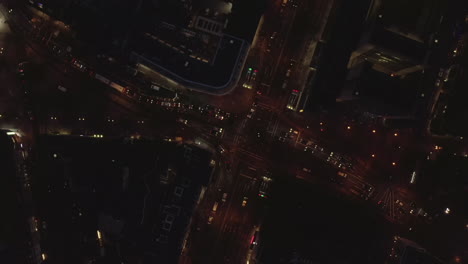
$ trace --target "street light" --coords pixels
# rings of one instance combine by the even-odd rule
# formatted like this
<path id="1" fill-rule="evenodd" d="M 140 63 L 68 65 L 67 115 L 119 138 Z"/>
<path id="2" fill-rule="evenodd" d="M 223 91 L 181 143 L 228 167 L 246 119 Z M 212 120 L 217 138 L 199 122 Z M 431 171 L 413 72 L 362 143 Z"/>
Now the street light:
<path id="1" fill-rule="evenodd" d="M 377 155 L 373 154 L 371 156 L 372 158 L 376 158 L 374 157 Z"/>
<path id="2" fill-rule="evenodd" d="M 372 129 L 372 133 L 376 133 L 376 132 L 375 128 L 373 131 Z"/>
<path id="3" fill-rule="evenodd" d="M 394 133 L 394 136 L 397 137 L 398 135 L 398 133 Z"/>
<path id="4" fill-rule="evenodd" d="M 392 162 L 392 166 L 396 166 L 396 162 Z"/>
<path id="5" fill-rule="evenodd" d="M 352 128 L 349 126 L 347 126 L 347 129 L 350 130 Z"/>

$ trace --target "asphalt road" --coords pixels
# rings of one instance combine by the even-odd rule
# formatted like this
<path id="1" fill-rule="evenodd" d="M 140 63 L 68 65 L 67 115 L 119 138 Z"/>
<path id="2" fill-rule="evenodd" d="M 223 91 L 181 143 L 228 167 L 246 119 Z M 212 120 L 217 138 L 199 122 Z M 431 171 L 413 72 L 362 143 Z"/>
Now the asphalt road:
<path id="1" fill-rule="evenodd" d="M 288 7 L 283 10 L 279 20 L 273 15 L 281 10 L 279 0 L 269 17 L 275 22 L 266 21 L 258 43 L 247 62 L 260 71 L 256 86 L 266 83 L 273 91 L 267 91 L 251 106 L 253 91 L 243 91 L 239 97 L 244 99 L 239 116 L 222 121 L 197 111 L 155 106 L 139 102 L 138 98 L 117 92 L 99 82 L 87 73 L 72 67 L 70 63 L 54 59 L 48 52 L 17 35 L 13 35 L 7 25 L 0 26 L 0 43 L 6 48 L 0 59 L 0 82 L 5 83 L 0 90 L 0 109 L 2 128 L 14 127 L 29 131 L 31 123 L 24 109 L 24 97 L 21 84 L 16 75 L 17 64 L 22 61 L 30 61 L 41 65 L 41 78 L 31 86 L 33 96 L 30 102 L 35 112 L 36 124 L 40 124 L 39 132 L 81 135 L 127 136 L 139 134 L 147 137 L 184 135 L 187 139 L 195 134 L 211 142 L 225 146 L 228 151 L 219 154 L 215 185 L 211 186 L 195 217 L 196 224 L 191 236 L 189 254 L 195 263 L 211 262 L 218 263 L 238 263 L 254 257 L 256 251 L 250 251 L 250 240 L 256 228 L 261 228 L 267 200 L 257 195 L 262 175 L 267 171 L 274 171 L 274 175 L 284 175 L 321 186 L 327 186 L 333 190 L 348 195 L 353 199 L 362 200 L 361 195 L 371 185 L 374 189 L 372 197 L 362 202 L 375 207 L 390 221 L 400 225 L 414 224 L 415 220 L 408 213 L 414 206 L 409 205 L 417 198 L 407 190 L 412 171 L 418 166 L 418 160 L 425 157 L 434 147 L 433 141 L 419 139 L 419 135 L 410 130 L 389 130 L 378 124 L 371 125 L 363 124 L 351 115 L 340 112 L 306 116 L 284 111 L 284 99 L 290 95 L 281 88 L 290 59 L 297 55 L 295 43 L 287 41 L 295 19 L 303 11 Z M 346 170 L 347 178 L 337 178 L 338 164 L 329 159 L 332 153 L 351 159 L 354 167 Z M 211 134 L 214 127 L 224 128 L 225 132 L 220 136 Z M 271 45 L 271 50 L 267 51 L 274 28 L 279 28 Z M 304 150 L 309 140 L 313 142 L 314 152 Z M 186 125 L 176 121 L 180 118 L 189 120 Z M 452 142 L 456 152 L 464 148 Z M 217 210 L 212 212 L 215 201 L 219 204 Z M 66 92 L 58 90 L 59 85 L 66 87 Z M 223 193 L 227 193 L 226 202 L 222 201 Z M 212 223 L 208 224 L 209 216 L 213 216 Z M 247 203 L 242 205 L 245 196 Z M 401 206 L 396 200 L 403 201 Z M 275 79 L 268 76 L 280 76 Z"/>

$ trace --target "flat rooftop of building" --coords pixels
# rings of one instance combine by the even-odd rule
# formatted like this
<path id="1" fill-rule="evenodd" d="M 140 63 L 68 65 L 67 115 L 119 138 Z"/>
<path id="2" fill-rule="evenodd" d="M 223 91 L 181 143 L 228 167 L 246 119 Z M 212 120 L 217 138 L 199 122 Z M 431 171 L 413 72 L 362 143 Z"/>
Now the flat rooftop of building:
<path id="1" fill-rule="evenodd" d="M 401 0 L 386 0 L 382 2 L 382 8 L 378 11 L 381 16 L 379 19 L 384 26 L 393 28 L 402 34 L 403 34 L 423 42 L 427 40 L 428 37 L 436 27 L 439 21 L 443 7 L 445 1 L 437 0 L 415 0 L 411 1 Z"/>
<path id="2" fill-rule="evenodd" d="M 357 83 L 357 86 L 353 92 L 360 100 L 360 104 L 371 110 L 372 113 L 383 115 L 407 115 L 412 112 L 417 99 L 418 86 L 422 76 L 421 72 L 415 72 L 404 77 L 394 77 L 376 70 L 369 65 L 362 67 L 361 74 Z"/>
<path id="3" fill-rule="evenodd" d="M 136 37 L 132 43 L 133 55 L 141 63 L 153 69 L 168 78 L 188 88 L 215 94 L 224 93 L 232 88 L 240 74 L 240 68 L 256 32 L 259 21 L 265 7 L 265 0 L 247 1 L 239 1 L 232 5 L 223 1 L 214 0 L 210 1 L 197 1 L 192 5 L 197 6 L 199 14 L 202 6 L 214 6 L 211 8 L 232 8 L 227 16 L 227 26 L 221 34 L 213 34 L 199 31 L 189 27 L 190 22 L 182 18 L 176 21 L 173 19 L 153 21 L 157 26 L 150 28 Z M 216 20 L 211 13 L 207 18 Z M 225 20 L 219 21 L 224 28 Z M 180 7 L 176 10 L 183 10 L 188 11 Z"/>
<path id="4" fill-rule="evenodd" d="M 167 77 L 185 86 L 206 90 L 210 92 L 216 92 L 226 89 L 235 77 L 235 72 L 249 45 L 243 40 L 230 35 L 225 35 L 220 38 L 219 43 L 216 48 L 215 56 L 212 62 L 204 61 L 192 57 L 188 54 L 181 53 L 179 49 L 175 49 L 146 36 L 142 36 L 136 41 L 135 48 L 136 55 L 142 63 L 155 70 Z"/>

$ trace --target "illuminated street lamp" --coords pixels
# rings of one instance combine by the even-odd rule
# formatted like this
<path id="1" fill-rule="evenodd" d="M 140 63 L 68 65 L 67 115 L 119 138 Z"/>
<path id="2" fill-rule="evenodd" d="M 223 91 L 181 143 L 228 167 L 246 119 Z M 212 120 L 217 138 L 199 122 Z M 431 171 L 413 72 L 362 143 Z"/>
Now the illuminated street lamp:
<path id="1" fill-rule="evenodd" d="M 392 166 L 396 166 L 396 162 L 392 162 Z"/>
<path id="2" fill-rule="evenodd" d="M 372 129 L 372 133 L 376 133 L 376 132 L 375 128 L 373 131 Z"/>
<path id="3" fill-rule="evenodd" d="M 394 133 L 394 136 L 397 137 L 398 135 L 398 133 Z"/>
<path id="4" fill-rule="evenodd" d="M 377 155 L 373 154 L 371 156 L 372 158 L 376 158 L 374 157 Z"/>
<path id="5" fill-rule="evenodd" d="M 352 128 L 349 126 L 347 126 L 347 129 L 350 130 Z"/>

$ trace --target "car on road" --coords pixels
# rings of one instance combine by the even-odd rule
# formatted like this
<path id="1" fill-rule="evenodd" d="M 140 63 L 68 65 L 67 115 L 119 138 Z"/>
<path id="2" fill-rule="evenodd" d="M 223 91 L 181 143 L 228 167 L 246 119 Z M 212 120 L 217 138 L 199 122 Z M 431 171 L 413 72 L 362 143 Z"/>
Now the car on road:
<path id="1" fill-rule="evenodd" d="M 344 178 L 346 178 L 348 176 L 347 173 L 345 173 L 340 171 L 336 174 L 338 174 L 338 176 L 340 176 Z"/>
<path id="2" fill-rule="evenodd" d="M 188 124 L 188 120 L 187 119 L 179 118 L 177 121 L 180 123 L 187 125 Z"/>
<path id="3" fill-rule="evenodd" d="M 272 180 L 272 179 L 266 176 L 264 176 L 262 177 L 262 181 L 260 184 L 258 196 L 263 197 L 261 198 L 266 198 L 268 195 L 270 187 Z"/>
<path id="4" fill-rule="evenodd" d="M 256 111 L 255 108 L 251 108 L 249 114 L 247 116 L 248 118 L 252 118 L 252 116 L 255 112 Z"/>
<path id="5" fill-rule="evenodd" d="M 309 152 L 314 153 L 313 149 L 311 147 L 307 146 L 304 147 L 304 152 Z"/>
<path id="6" fill-rule="evenodd" d="M 64 87 L 60 85 L 58 85 L 58 90 L 62 91 L 63 92 L 67 92 L 67 89 Z"/>
<path id="7" fill-rule="evenodd" d="M 268 53 L 272 51 L 271 50 L 274 44 L 275 40 L 277 36 L 277 32 L 275 31 L 270 37 L 269 41 L 268 42 L 268 46 L 267 51 Z"/>
<path id="8" fill-rule="evenodd" d="M 208 219 L 207 224 L 212 224 L 213 220 L 214 220 L 214 216 L 212 215 L 210 215 Z"/>
<path id="9" fill-rule="evenodd" d="M 218 202 L 215 202 L 212 208 L 212 212 L 216 212 L 218 207 Z"/>
<path id="10" fill-rule="evenodd" d="M 247 205 L 248 197 L 243 197 L 242 203 L 242 207 L 245 207 Z"/>
<path id="11" fill-rule="evenodd" d="M 251 250 L 255 249 L 254 248 L 258 243 L 258 238 L 259 232 L 258 230 L 256 231 L 255 232 L 251 239 L 249 249 Z"/>
<path id="12" fill-rule="evenodd" d="M 29 71 L 31 67 L 31 63 L 26 61 L 18 64 L 18 68 L 17 71 L 18 75 L 22 78 L 26 77 L 29 73 Z"/>
<path id="13" fill-rule="evenodd" d="M 222 145 L 219 145 L 218 148 L 219 153 L 222 154 L 226 152 L 225 146 L 224 148 Z"/>
<path id="14" fill-rule="evenodd" d="M 224 133 L 224 129 L 223 128 L 213 127 L 210 133 L 211 135 L 219 137 L 222 137 Z"/>
<path id="15" fill-rule="evenodd" d="M 80 61 L 75 58 L 73 58 L 71 62 L 74 67 L 83 72 L 87 71 L 88 69 L 88 68 L 84 63 Z"/>

